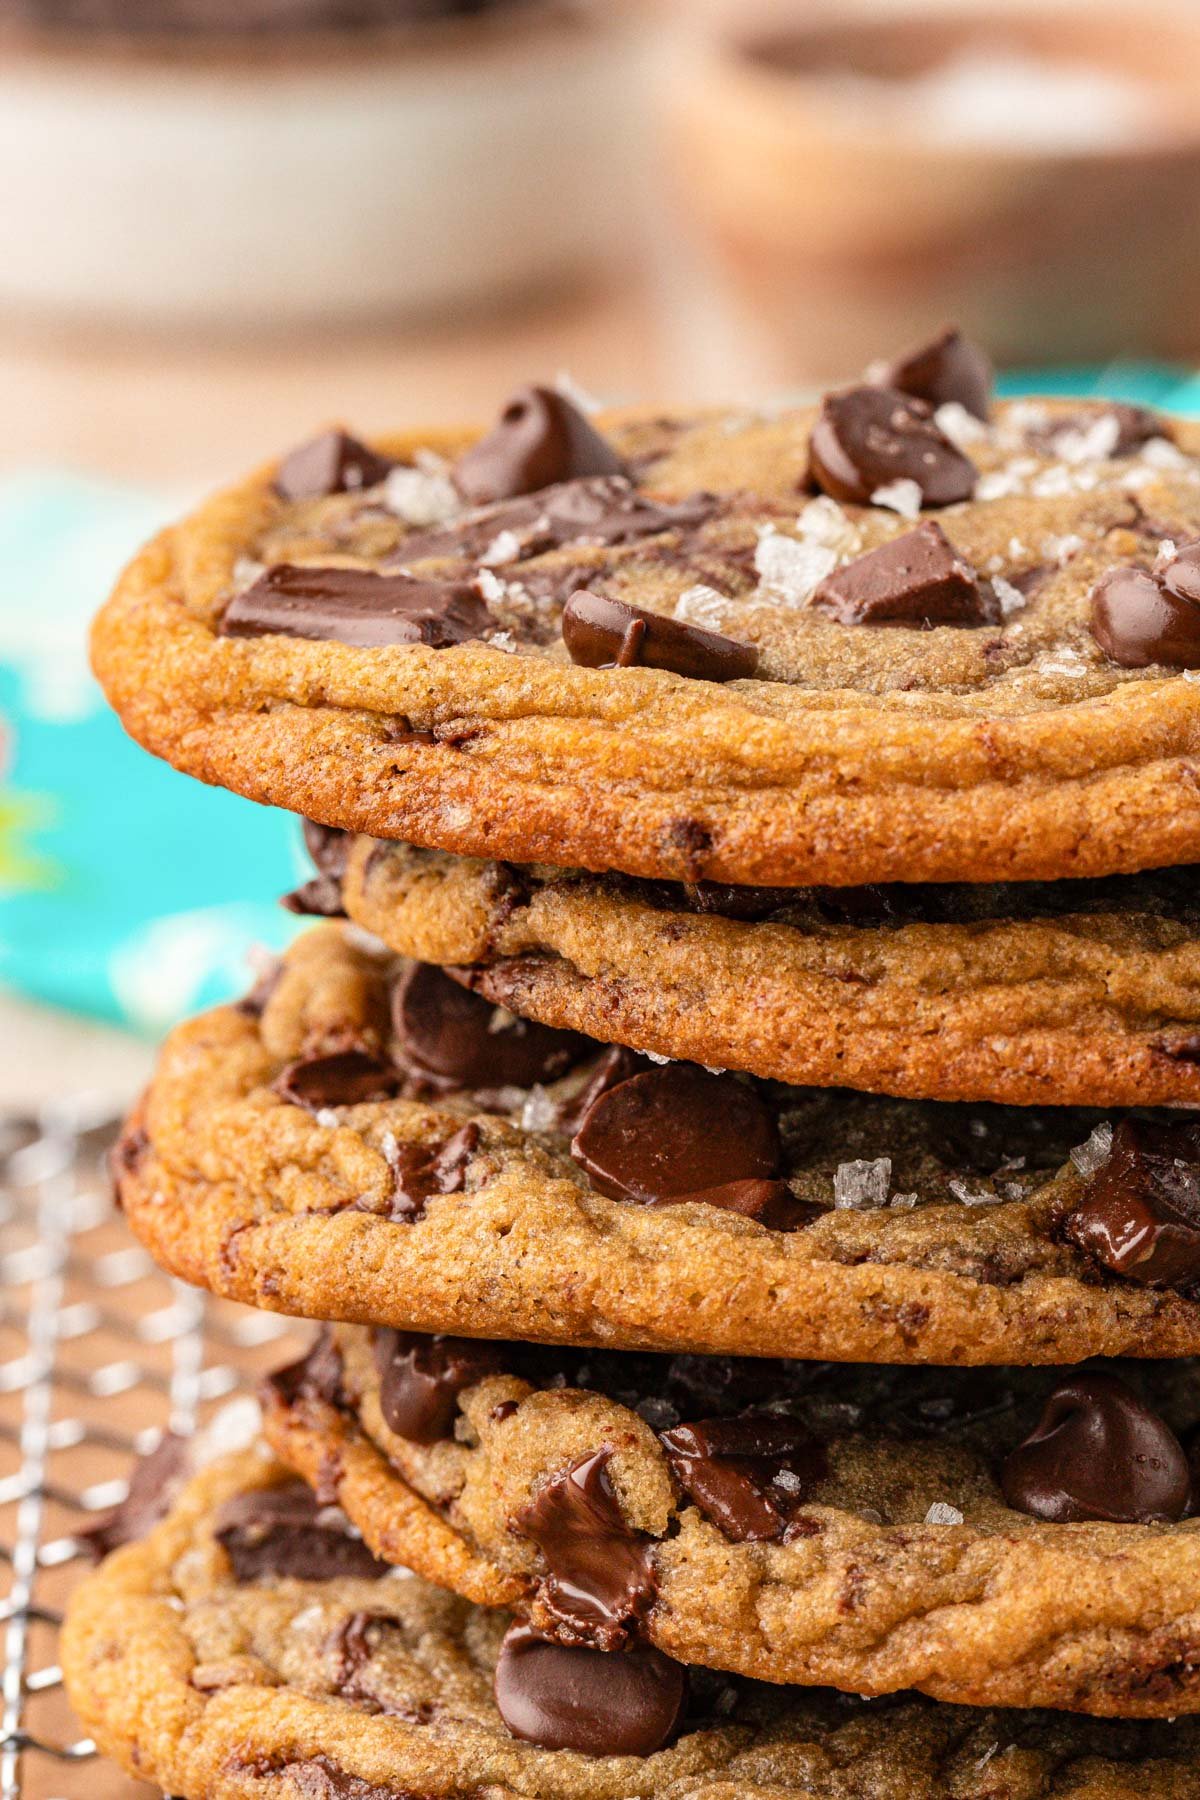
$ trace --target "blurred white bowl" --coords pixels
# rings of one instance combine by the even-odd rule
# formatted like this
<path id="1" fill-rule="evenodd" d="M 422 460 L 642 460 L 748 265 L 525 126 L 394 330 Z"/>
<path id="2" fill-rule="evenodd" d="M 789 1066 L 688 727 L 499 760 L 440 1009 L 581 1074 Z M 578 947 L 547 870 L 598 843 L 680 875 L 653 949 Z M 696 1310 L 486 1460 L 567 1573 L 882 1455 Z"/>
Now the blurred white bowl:
<path id="1" fill-rule="evenodd" d="M 279 44 L 136 44 L 100 39 L 0 38 L 0 176 L 5 196 L 0 308 L 118 323 L 230 328 L 358 321 L 486 303 L 577 273 L 613 248 L 628 223 L 630 151 L 638 106 L 637 56 L 623 28 L 550 2 L 510 6 L 481 17 L 349 38 Z"/>

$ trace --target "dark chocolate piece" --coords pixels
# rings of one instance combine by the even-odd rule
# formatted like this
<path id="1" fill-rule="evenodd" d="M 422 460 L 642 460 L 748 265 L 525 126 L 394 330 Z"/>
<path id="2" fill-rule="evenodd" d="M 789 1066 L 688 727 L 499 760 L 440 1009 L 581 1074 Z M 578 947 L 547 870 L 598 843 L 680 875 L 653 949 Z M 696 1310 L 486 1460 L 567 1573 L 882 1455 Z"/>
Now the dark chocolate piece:
<path id="1" fill-rule="evenodd" d="M 921 399 L 935 409 L 944 404 L 956 402 L 981 420 L 988 420 L 994 375 L 992 364 L 982 348 L 955 327 L 947 327 L 932 340 L 901 356 L 872 368 L 870 376 L 873 383 Z"/>
<path id="2" fill-rule="evenodd" d="M 714 1193 L 730 1184 L 773 1182 L 780 1162 L 780 1143 L 773 1115 L 754 1090 L 731 1076 L 710 1074 L 690 1064 L 673 1063 L 636 1076 L 605 1092 L 592 1104 L 572 1141 L 571 1152 L 599 1191 L 612 1198 L 654 1205 L 707 1197 L 717 1205 Z"/>
<path id="3" fill-rule="evenodd" d="M 539 1598 L 554 1621 L 559 1639 L 612 1651 L 622 1645 L 653 1603 L 657 1588 L 650 1561 L 651 1539 L 626 1524 L 608 1473 L 611 1451 L 602 1448 L 549 1477 L 513 1522 L 517 1530 L 538 1546 L 549 1570 L 539 1586 Z"/>
<path id="4" fill-rule="evenodd" d="M 845 625 L 868 625 L 926 627 L 939 625 L 972 626 L 996 622 L 1000 615 L 993 590 L 959 554 L 935 521 L 925 521 L 918 527 L 853 560 L 823 579 L 813 594 L 812 605 Z"/>
<path id="5" fill-rule="evenodd" d="M 1200 1280 L 1200 1120 L 1183 1115 L 1176 1121 L 1125 1119 L 1115 1129 L 1110 1154 L 1089 1180 L 1079 1203 L 1063 1223 L 1066 1235 L 1106 1269 L 1145 1286 L 1189 1289 Z"/>
<path id="6" fill-rule="evenodd" d="M 557 1030 L 523 1018 L 499 1019 L 494 1005 L 434 965 L 414 964 L 399 977 L 392 989 L 392 1017 L 399 1053 L 406 1066 L 448 1087 L 483 1089 L 509 1085 L 524 1087 L 556 1079 L 595 1048 L 593 1041 L 575 1032 Z"/>
<path id="7" fill-rule="evenodd" d="M 755 673 L 758 662 L 756 649 L 723 636 L 584 589 L 571 594 L 562 613 L 562 636 L 573 662 L 590 667 L 624 667 L 638 665 L 666 670 L 698 680 L 721 682 L 748 678 Z"/>
<path id="8" fill-rule="evenodd" d="M 423 1216 L 428 1202 L 432 1197 L 461 1191 L 465 1184 L 465 1173 L 480 1138 L 479 1126 L 471 1120 L 443 1144 L 430 1147 L 417 1144 L 392 1142 L 387 1151 L 394 1178 L 394 1188 L 388 1217 L 413 1223 Z"/>
<path id="9" fill-rule="evenodd" d="M 344 1518 L 333 1508 L 320 1506 L 316 1497 L 304 1482 L 298 1480 L 234 1496 L 221 1507 L 213 1534 L 228 1554 L 236 1581 L 249 1582 L 271 1576 L 321 1582 L 342 1577 L 379 1578 L 388 1572 L 389 1565 L 375 1559 L 361 1538 L 353 1535 Z"/>
<path id="10" fill-rule="evenodd" d="M 326 1108 L 363 1104 L 393 1097 L 400 1086 L 400 1075 L 393 1065 L 361 1050 L 347 1050 L 298 1060 L 284 1068 L 273 1084 L 273 1090 L 288 1102 L 315 1113 Z"/>
<path id="11" fill-rule="evenodd" d="M 303 834 L 306 847 L 317 871 L 316 876 L 282 898 L 281 904 L 290 911 L 303 915 L 335 918 L 346 917 L 342 901 L 342 888 L 352 833 L 305 819 L 303 823 Z"/>
<path id="12" fill-rule="evenodd" d="M 166 1514 L 189 1471 L 188 1440 L 167 1431 L 153 1450 L 137 1461 L 132 1469 L 125 1498 L 77 1532 L 77 1538 L 89 1556 L 98 1561 L 120 1546 L 140 1539 Z"/>
<path id="13" fill-rule="evenodd" d="M 973 464 L 936 425 L 931 408 L 924 402 L 890 388 L 863 386 L 826 396 L 812 431 L 810 443 L 810 477 L 817 487 L 839 501 L 868 505 L 877 491 L 901 480 L 911 480 L 919 487 L 922 506 L 943 507 L 971 498 L 977 473 Z"/>
<path id="14" fill-rule="evenodd" d="M 398 1436 L 423 1445 L 433 1444 L 452 1436 L 461 1393 L 488 1375 L 502 1371 L 502 1345 L 441 1335 L 431 1336 L 381 1328 L 374 1332 L 374 1352 L 380 1375 L 380 1406 L 385 1422 Z"/>
<path id="15" fill-rule="evenodd" d="M 624 476 L 604 476 L 559 483 L 535 495 L 472 510 L 450 524 L 406 535 L 392 561 L 402 568 L 425 559 L 450 557 L 479 559 L 502 534 L 516 540 L 520 561 L 575 543 L 614 546 L 669 532 L 695 532 L 713 516 L 720 502 L 705 492 L 679 502 L 657 501 L 643 494 Z M 522 582 L 531 578 L 523 569 Z"/>
<path id="16" fill-rule="evenodd" d="M 274 480 L 275 491 L 284 500 L 294 502 L 372 487 L 383 481 L 395 465 L 391 459 L 382 456 L 336 427 L 322 434 L 291 452 L 280 464 Z"/>
<path id="17" fill-rule="evenodd" d="M 441 649 L 481 637 L 493 626 L 491 616 L 473 584 L 422 580 L 403 573 L 379 574 L 360 568 L 282 564 L 267 569 L 251 586 L 231 599 L 218 628 L 221 636 L 242 638 L 275 635 L 371 648 L 415 643 Z"/>
<path id="18" fill-rule="evenodd" d="M 328 1326 L 323 1326 L 306 1355 L 272 1373 L 266 1380 L 265 1387 L 283 1404 L 290 1407 L 307 1398 L 314 1398 L 328 1405 L 339 1405 L 343 1400 L 342 1377 L 343 1364 L 341 1353 Z"/>
<path id="19" fill-rule="evenodd" d="M 1027 431 L 1027 440 L 1032 447 L 1047 455 L 1058 454 L 1058 440 L 1066 435 L 1090 433 L 1102 418 L 1113 418 L 1117 425 L 1116 439 L 1110 454 L 1114 457 L 1129 456 L 1155 438 L 1171 437 L 1169 426 L 1163 418 L 1149 409 L 1129 403 L 1112 402 L 1098 408 L 1060 415 Z"/>
<path id="20" fill-rule="evenodd" d="M 624 462 L 581 412 L 556 390 L 537 385 L 520 389 L 506 404 L 495 427 L 460 458 L 454 469 L 454 482 L 467 500 L 476 505 L 526 495 L 554 484 L 582 477 L 624 474 Z"/>
<path id="21" fill-rule="evenodd" d="M 681 1725 L 688 1698 L 688 1670 L 652 1647 L 639 1644 L 612 1656 L 588 1647 L 568 1647 L 543 1637 L 518 1623 L 506 1633 L 495 1673 L 494 1694 L 501 1717 L 513 1736 L 548 1750 L 564 1750 L 595 1757 L 648 1757 L 668 1744 Z"/>
<path id="22" fill-rule="evenodd" d="M 677 1480 L 704 1515 L 733 1541 L 769 1541 L 782 1536 L 788 1519 L 827 1470 L 824 1448 L 796 1421 L 774 1414 L 744 1414 L 738 1417 L 682 1424 L 659 1435 Z"/>
<path id="23" fill-rule="evenodd" d="M 1110 569 L 1097 583 L 1091 593 L 1091 629 L 1104 655 L 1123 667 L 1140 668 L 1155 665 L 1180 668 L 1200 668 L 1200 541 L 1184 545 L 1164 567 L 1152 571 L 1133 564 Z"/>
<path id="24" fill-rule="evenodd" d="M 1005 1498 L 1014 1509 L 1051 1522 L 1107 1521 L 1133 1523 L 1182 1520 L 1191 1505 L 1192 1483 L 1188 1457 L 1174 1432 L 1117 1376 L 1101 1373 L 1070 1376 L 1052 1392 L 1034 1433 L 1008 1455 L 1001 1475 Z"/>

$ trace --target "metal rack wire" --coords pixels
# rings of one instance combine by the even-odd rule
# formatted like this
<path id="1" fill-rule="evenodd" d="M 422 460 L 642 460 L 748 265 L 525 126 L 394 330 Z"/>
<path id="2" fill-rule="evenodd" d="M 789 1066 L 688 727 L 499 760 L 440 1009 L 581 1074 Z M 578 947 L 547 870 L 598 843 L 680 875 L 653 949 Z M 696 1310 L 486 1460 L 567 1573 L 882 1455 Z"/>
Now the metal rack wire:
<path id="1" fill-rule="evenodd" d="M 131 1456 L 151 1448 L 165 1427 L 189 1434 L 219 1406 L 284 1357 L 297 1334 L 291 1322 L 210 1299 L 163 1275 L 132 1238 L 113 1205 L 103 1160 L 116 1122 L 82 1101 L 32 1117 L 0 1116 L 0 1800 L 108 1800 L 147 1791 L 102 1760 L 74 1722 L 62 1691 L 54 1639 L 66 1597 L 83 1564 L 76 1533 L 85 1520 L 123 1497 Z"/>

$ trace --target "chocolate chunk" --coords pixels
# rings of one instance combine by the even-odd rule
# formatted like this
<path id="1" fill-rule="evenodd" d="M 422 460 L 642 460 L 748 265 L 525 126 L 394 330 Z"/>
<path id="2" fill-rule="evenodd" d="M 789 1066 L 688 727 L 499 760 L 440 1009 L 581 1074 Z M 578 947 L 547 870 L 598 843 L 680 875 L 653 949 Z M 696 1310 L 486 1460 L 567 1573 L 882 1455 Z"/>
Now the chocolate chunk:
<path id="1" fill-rule="evenodd" d="M 947 327 L 931 341 L 891 361 L 874 366 L 870 372 L 871 383 L 921 399 L 935 409 L 943 404 L 956 402 L 981 420 L 988 420 L 994 373 L 992 364 L 982 349 L 955 327 Z"/>
<path id="2" fill-rule="evenodd" d="M 229 1557 L 236 1581 L 247 1582 L 274 1576 L 321 1582 L 342 1577 L 377 1578 L 387 1573 L 390 1566 L 374 1558 L 361 1538 L 353 1535 L 346 1521 L 335 1508 L 321 1507 L 310 1489 L 299 1480 L 237 1495 L 225 1503 L 218 1514 L 214 1535 Z"/>
<path id="3" fill-rule="evenodd" d="M 1110 1155 L 1090 1178 L 1078 1207 L 1063 1221 L 1066 1235 L 1105 1268 L 1145 1286 L 1187 1289 L 1200 1281 L 1200 1121 L 1182 1118 L 1177 1122 L 1156 1122 L 1126 1118 L 1115 1128 Z"/>
<path id="4" fill-rule="evenodd" d="M 542 1637 L 527 1626 L 516 1624 L 505 1635 L 495 1673 L 494 1694 L 501 1717 L 513 1736 L 548 1750 L 566 1750 L 593 1757 L 648 1756 L 664 1747 L 677 1732 L 687 1704 L 688 1670 L 646 1644 L 612 1655 L 587 1647 L 568 1647 Z"/>
<path id="5" fill-rule="evenodd" d="M 556 1129 L 572 1136 L 594 1103 L 603 1094 L 651 1066 L 647 1060 L 626 1047 L 614 1045 L 606 1048 L 589 1073 L 583 1086 L 573 1098 L 565 1099 L 559 1104 Z"/>
<path id="6" fill-rule="evenodd" d="M 305 819 L 302 824 L 305 845 L 317 871 L 316 877 L 283 897 L 280 904 L 296 914 L 336 918 L 346 916 L 342 902 L 342 888 L 352 833 Z"/>
<path id="7" fill-rule="evenodd" d="M 261 1018 L 272 995 L 283 977 L 283 965 L 281 959 L 273 959 L 248 992 L 233 1004 L 238 1012 L 250 1018 Z"/>
<path id="8" fill-rule="evenodd" d="M 864 386 L 826 396 L 812 431 L 810 446 L 810 477 L 817 487 L 840 501 L 868 505 L 876 491 L 902 479 L 916 482 L 923 506 L 942 507 L 971 498 L 977 473 L 972 463 L 937 426 L 927 403 L 889 388 Z"/>
<path id="9" fill-rule="evenodd" d="M 77 1538 L 89 1556 L 98 1561 L 120 1546 L 140 1539 L 165 1515 L 188 1474 L 188 1445 L 186 1439 L 167 1431 L 152 1451 L 137 1461 L 132 1470 L 125 1499 L 77 1532 Z"/>
<path id="10" fill-rule="evenodd" d="M 733 1183 L 774 1181 L 780 1158 L 779 1138 L 773 1115 L 754 1090 L 730 1076 L 710 1074 L 690 1064 L 674 1063 L 631 1078 L 601 1095 L 590 1108 L 571 1143 L 571 1152 L 599 1191 L 613 1198 L 655 1206 L 707 1194 Z"/>
<path id="11" fill-rule="evenodd" d="M 993 591 L 955 549 L 936 522 L 929 521 L 852 561 L 825 578 L 813 593 L 812 604 L 845 625 L 972 626 L 996 622 L 1000 615 Z"/>
<path id="12" fill-rule="evenodd" d="M 392 1065 L 363 1051 L 348 1050 L 298 1060 L 286 1066 L 273 1084 L 273 1090 L 286 1101 L 314 1113 L 326 1108 L 356 1105 L 392 1098 L 400 1086 L 400 1075 Z"/>
<path id="13" fill-rule="evenodd" d="M 721 682 L 751 677 L 757 668 L 757 652 L 751 647 L 717 634 L 584 589 L 571 594 L 562 613 L 562 636 L 573 662 L 590 667 L 623 667 L 638 665 L 663 669 L 695 679 Z"/>
<path id="14" fill-rule="evenodd" d="M 1200 668 L 1200 541 L 1184 545 L 1166 565 L 1153 571 L 1131 564 L 1108 570 L 1091 592 L 1091 629 L 1104 654 L 1123 667 L 1141 668 L 1157 664 L 1181 668 Z"/>
<path id="15" fill-rule="evenodd" d="M 548 1478 L 514 1520 L 514 1527 L 540 1549 L 549 1570 L 539 1586 L 539 1598 L 555 1622 L 560 1640 L 612 1650 L 622 1644 L 653 1602 L 657 1588 L 649 1558 L 652 1540 L 625 1523 L 607 1470 L 611 1451 L 602 1448 Z"/>
<path id="16" fill-rule="evenodd" d="M 408 1067 L 448 1088 L 496 1088 L 508 1085 L 523 1087 L 557 1079 L 595 1047 L 593 1041 L 573 1032 L 554 1029 L 526 1019 L 506 1018 L 490 1003 L 433 965 L 414 964 L 399 977 L 392 989 L 392 1019 L 400 1057 Z"/>
<path id="17" fill-rule="evenodd" d="M 484 504 L 533 493 L 550 485 L 582 477 L 624 474 L 624 462 L 581 412 L 556 390 L 531 385 L 518 391 L 506 405 L 496 426 L 460 458 L 454 469 L 455 483 L 468 502 Z"/>
<path id="18" fill-rule="evenodd" d="M 265 1388 L 288 1408 L 307 1398 L 314 1398 L 328 1405 L 339 1405 L 343 1397 L 342 1380 L 343 1365 L 341 1353 L 328 1327 L 323 1327 L 306 1355 L 276 1371 L 266 1378 Z"/>
<path id="19" fill-rule="evenodd" d="M 285 500 L 291 502 L 373 487 L 383 481 L 395 465 L 343 431 L 333 428 L 292 451 L 279 466 L 274 482 L 275 492 Z"/>
<path id="20" fill-rule="evenodd" d="M 659 1435 L 674 1474 L 701 1512 L 733 1542 L 768 1541 L 782 1536 L 788 1518 L 827 1470 L 824 1448 L 796 1421 L 774 1414 L 746 1414 L 739 1417 L 682 1424 Z"/>
<path id="21" fill-rule="evenodd" d="M 441 649 L 480 637 L 492 626 L 491 614 L 471 584 L 418 579 L 402 573 L 380 575 L 364 569 L 280 564 L 269 569 L 229 603 L 218 630 L 221 636 L 245 638 L 273 634 L 366 648 L 417 643 Z"/>
<path id="22" fill-rule="evenodd" d="M 429 1795 L 421 1796 L 408 1789 L 402 1790 L 371 1783 L 331 1763 L 325 1757 L 317 1757 L 287 1764 L 278 1772 L 286 1775 L 288 1786 L 295 1789 L 304 1800 L 430 1800 Z"/>
<path id="23" fill-rule="evenodd" d="M 1189 1033 L 1181 1036 L 1165 1038 L 1154 1043 L 1152 1047 L 1155 1051 L 1173 1061 L 1200 1064 L 1200 1033 Z"/>
<path id="24" fill-rule="evenodd" d="M 399 1436 L 420 1444 L 433 1444 L 452 1436 L 460 1394 L 486 1376 L 502 1370 L 501 1347 L 496 1344 L 441 1335 L 432 1336 L 379 1328 L 374 1334 L 374 1352 L 380 1375 L 380 1405 L 386 1425 Z"/>
<path id="25" fill-rule="evenodd" d="M 1008 1455 L 1001 1475 L 1006 1502 L 1014 1509 L 1050 1522 L 1108 1521 L 1126 1523 L 1180 1520 L 1189 1509 L 1192 1487 L 1188 1458 L 1176 1435 L 1122 1380 L 1110 1374 L 1096 1373 L 1071 1376 L 1053 1390 L 1034 1433 Z"/>
<path id="26" fill-rule="evenodd" d="M 797 890 L 700 881 L 673 886 L 665 883 L 669 903 L 677 906 L 681 904 L 689 911 L 703 915 L 715 915 L 739 921 L 760 921 L 796 902 Z"/>
<path id="27" fill-rule="evenodd" d="M 720 503 L 711 494 L 701 493 L 679 502 L 656 501 L 644 495 L 624 476 L 604 476 L 559 483 L 535 495 L 473 510 L 448 525 L 406 535 L 394 559 L 395 566 L 406 567 L 429 557 L 479 559 L 501 535 L 516 541 L 522 560 L 578 542 L 603 546 L 621 545 L 668 532 L 695 532 L 712 517 Z M 522 572 L 523 581 L 532 581 L 532 572 Z"/>
<path id="28" fill-rule="evenodd" d="M 434 1196 L 462 1191 L 465 1181 L 465 1173 L 480 1138 L 479 1127 L 472 1120 L 442 1144 L 434 1147 L 392 1141 L 386 1152 L 395 1180 L 389 1215 L 392 1219 L 414 1222 L 423 1216 L 428 1202 Z"/>

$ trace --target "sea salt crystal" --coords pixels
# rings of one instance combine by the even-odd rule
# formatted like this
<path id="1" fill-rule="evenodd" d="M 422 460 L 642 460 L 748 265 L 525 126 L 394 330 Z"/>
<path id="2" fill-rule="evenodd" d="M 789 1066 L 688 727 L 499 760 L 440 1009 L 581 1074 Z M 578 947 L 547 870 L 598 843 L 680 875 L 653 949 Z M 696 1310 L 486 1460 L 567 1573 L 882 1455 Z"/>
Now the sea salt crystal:
<path id="1" fill-rule="evenodd" d="M 1107 1160 L 1112 1150 L 1113 1128 L 1110 1122 L 1103 1122 L 1096 1126 L 1086 1141 L 1070 1150 L 1070 1160 L 1077 1171 L 1085 1177 L 1093 1176 Z"/>
<path id="2" fill-rule="evenodd" d="M 516 640 L 510 631 L 505 630 L 492 634 L 487 641 L 490 647 L 501 651 L 506 654 L 516 654 L 517 650 Z"/>
<path id="3" fill-rule="evenodd" d="M 485 567 L 495 567 L 513 563 L 520 559 L 522 552 L 522 543 L 514 531 L 505 529 L 499 532 L 484 552 L 479 562 Z"/>
<path id="4" fill-rule="evenodd" d="M 783 1492 L 792 1495 L 799 1495 L 803 1490 L 803 1484 L 800 1477 L 793 1470 L 781 1469 L 774 1478 L 773 1485 Z"/>
<path id="5" fill-rule="evenodd" d="M 383 497 L 388 509 L 406 524 L 416 527 L 427 527 L 445 523 L 461 509 L 461 500 L 449 477 L 442 472 L 416 467 L 397 467 L 389 473 L 383 485 Z"/>
<path id="6" fill-rule="evenodd" d="M 984 501 L 990 501 L 1024 493 L 1026 479 L 1036 468 L 1036 463 L 1027 458 L 1020 458 L 996 470 L 985 472 L 978 477 L 975 488 L 975 498 Z"/>
<path id="7" fill-rule="evenodd" d="M 1155 567 L 1160 570 L 1173 560 L 1177 553 L 1177 547 L 1175 542 L 1169 538 L 1165 538 L 1159 543 Z"/>
<path id="8" fill-rule="evenodd" d="M 558 1106 L 547 1090 L 539 1084 L 535 1084 L 530 1090 L 523 1106 L 519 1122 L 523 1130 L 533 1132 L 546 1132 L 553 1129 L 558 1120 Z"/>
<path id="9" fill-rule="evenodd" d="M 945 402 L 935 410 L 935 421 L 939 429 L 960 449 L 966 449 L 988 438 L 990 434 L 986 425 L 958 401 Z"/>
<path id="10" fill-rule="evenodd" d="M 1086 541 L 1077 534 L 1048 535 L 1042 542 L 1041 553 L 1044 558 L 1061 566 L 1072 557 L 1086 548 Z"/>
<path id="11" fill-rule="evenodd" d="M 1027 598 L 1016 586 L 997 575 L 992 579 L 992 586 L 1001 610 L 1002 618 L 1007 619 L 1024 609 L 1027 604 Z"/>
<path id="12" fill-rule="evenodd" d="M 1120 435 L 1120 422 L 1114 413 L 1101 414 L 1079 427 L 1067 427 L 1053 436 L 1052 443 L 1056 454 L 1066 463 L 1075 464 L 1107 460 L 1115 454 Z"/>
<path id="13" fill-rule="evenodd" d="M 1037 673 L 1045 675 L 1057 675 L 1075 679 L 1082 678 L 1087 671 L 1088 666 L 1086 660 L 1076 651 L 1068 647 L 1064 647 L 1055 654 L 1045 658 L 1036 665 Z"/>
<path id="14" fill-rule="evenodd" d="M 329 1129 L 336 1128 L 339 1124 L 339 1117 L 337 1111 L 330 1107 L 317 1109 L 314 1116 L 317 1123 L 324 1128 Z"/>
<path id="15" fill-rule="evenodd" d="M 493 1007 L 487 1026 L 488 1035 L 497 1035 L 504 1032 L 519 1031 L 523 1034 L 525 1022 L 508 1009 L 499 1004 Z"/>
<path id="16" fill-rule="evenodd" d="M 918 482 L 908 478 L 901 478 L 878 487 L 871 495 L 871 504 L 891 510 L 907 520 L 914 521 L 921 515 L 922 492 Z"/>
<path id="17" fill-rule="evenodd" d="M 687 589 L 677 600 L 674 609 L 675 619 L 704 628 L 717 629 L 725 622 L 731 603 L 730 599 L 712 587 L 698 584 Z"/>
<path id="18" fill-rule="evenodd" d="M 991 1744 L 975 1762 L 974 1767 L 977 1772 L 986 1769 L 1002 1748 L 998 1741 Z"/>
<path id="19" fill-rule="evenodd" d="M 954 1177 L 948 1184 L 951 1191 L 960 1203 L 968 1207 L 984 1207 L 1002 1204 L 1002 1197 L 991 1190 L 973 1189 L 967 1182 Z"/>
<path id="20" fill-rule="evenodd" d="M 506 597 L 509 585 L 486 568 L 481 568 L 475 582 L 477 590 L 484 601 L 491 604 L 501 601 Z"/>
<path id="21" fill-rule="evenodd" d="M 1188 457 L 1169 438 L 1157 437 L 1149 440 L 1141 447 L 1140 460 L 1154 469 L 1179 469 L 1191 466 Z"/>
<path id="22" fill-rule="evenodd" d="M 887 1205 L 892 1166 L 890 1156 L 872 1160 L 860 1159 L 839 1164 L 834 1177 L 834 1205 L 836 1209 L 873 1210 Z"/>
<path id="23" fill-rule="evenodd" d="M 956 1526 L 964 1523 L 964 1515 L 959 1509 L 945 1502 L 937 1501 L 930 1506 L 923 1522 L 928 1525 L 949 1526 Z"/>
<path id="24" fill-rule="evenodd" d="M 890 1202 L 890 1208 L 894 1210 L 914 1210 L 920 1198 L 916 1192 L 898 1193 L 892 1196 Z"/>
<path id="25" fill-rule="evenodd" d="M 839 504 L 829 496 L 821 495 L 809 501 L 800 513 L 797 524 L 801 536 L 809 542 L 834 551 L 839 557 L 852 556 L 861 548 L 861 532 Z"/>
<path id="26" fill-rule="evenodd" d="M 755 555 L 755 567 L 762 585 L 774 597 L 790 605 L 804 605 L 820 584 L 838 565 L 837 553 L 825 545 L 784 535 L 769 526 L 760 536 Z"/>
<path id="27" fill-rule="evenodd" d="M 656 1064 L 664 1066 L 675 1060 L 669 1056 L 644 1049 L 640 1053 Z"/>
<path id="28" fill-rule="evenodd" d="M 1020 538 L 1014 536 L 1009 539 L 1008 556 L 1015 562 L 1019 562 L 1028 555 L 1027 547 Z"/>

